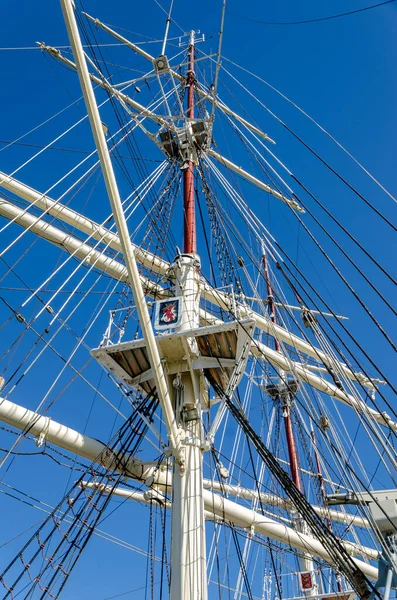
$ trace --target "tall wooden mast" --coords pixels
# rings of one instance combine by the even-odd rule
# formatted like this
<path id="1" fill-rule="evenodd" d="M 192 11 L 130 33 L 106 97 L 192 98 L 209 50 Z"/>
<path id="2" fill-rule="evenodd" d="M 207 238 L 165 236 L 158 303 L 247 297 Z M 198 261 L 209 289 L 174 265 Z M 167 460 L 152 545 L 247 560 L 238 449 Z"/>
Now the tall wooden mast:
<path id="1" fill-rule="evenodd" d="M 187 160 L 184 165 L 184 222 L 184 253 L 189 254 L 196 253 L 197 249 L 195 211 L 195 199 L 194 176 L 194 162 L 191 160 Z M 194 83 L 195 79 L 194 70 L 195 46 L 194 31 L 190 31 L 190 36 L 188 53 L 189 55 L 189 67 L 186 80 L 187 92 L 187 119 L 194 119 Z"/>

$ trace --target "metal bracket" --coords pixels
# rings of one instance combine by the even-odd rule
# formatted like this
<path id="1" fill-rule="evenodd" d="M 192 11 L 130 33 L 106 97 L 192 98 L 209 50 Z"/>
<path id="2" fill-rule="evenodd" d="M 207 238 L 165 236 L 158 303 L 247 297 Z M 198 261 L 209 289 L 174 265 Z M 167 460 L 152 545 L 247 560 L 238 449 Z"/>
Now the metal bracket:
<path id="1" fill-rule="evenodd" d="M 38 436 L 37 435 L 36 444 L 37 447 L 41 447 L 45 442 L 48 432 L 51 420 L 51 417 L 44 417 L 46 420 L 42 430 Z"/>

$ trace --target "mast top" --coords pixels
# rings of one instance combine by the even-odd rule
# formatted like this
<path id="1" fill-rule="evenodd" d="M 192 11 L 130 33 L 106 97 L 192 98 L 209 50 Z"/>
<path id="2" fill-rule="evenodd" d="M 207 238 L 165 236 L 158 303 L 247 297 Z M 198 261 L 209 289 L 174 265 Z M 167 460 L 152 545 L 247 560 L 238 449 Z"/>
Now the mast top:
<path id="1" fill-rule="evenodd" d="M 184 189 L 183 207 L 184 229 L 184 254 L 197 254 L 197 239 L 195 209 L 195 189 L 194 158 L 194 140 L 189 135 L 192 130 L 192 126 L 190 122 L 186 122 L 184 133 L 187 139 L 191 138 L 188 156 L 182 167 L 184 171 L 183 177 Z M 195 31 L 191 29 L 190 34 L 188 55 L 189 53 L 189 65 L 186 79 L 187 95 L 187 119 L 194 119 L 195 114 L 194 105 L 195 82 L 194 69 L 195 54 L 194 50 L 195 36 Z"/>

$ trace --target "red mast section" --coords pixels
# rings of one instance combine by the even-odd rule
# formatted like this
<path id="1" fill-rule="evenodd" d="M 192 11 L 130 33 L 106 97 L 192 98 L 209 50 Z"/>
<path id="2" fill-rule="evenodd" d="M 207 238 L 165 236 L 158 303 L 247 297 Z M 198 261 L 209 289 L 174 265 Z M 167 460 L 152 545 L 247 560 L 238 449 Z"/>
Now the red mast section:
<path id="1" fill-rule="evenodd" d="M 288 402 L 282 407 L 284 416 L 283 415 L 290 465 L 291 477 L 294 483 L 299 490 L 302 491 L 296 445 L 292 425 L 290 414 L 290 406 Z M 264 269 L 268 295 L 267 300 L 271 319 L 274 324 L 276 324 L 276 312 L 274 298 L 272 291 L 267 259 L 265 253 L 263 253 L 262 258 Z M 274 342 L 276 351 L 280 351 L 280 345 L 276 337 Z"/>
<path id="2" fill-rule="evenodd" d="M 194 162 L 192 160 L 187 160 L 185 164 L 184 177 L 184 253 L 188 254 L 197 253 L 196 225 L 195 210 Z M 186 85 L 188 89 L 187 100 L 187 119 L 194 119 L 194 85 L 195 81 L 194 68 L 194 62 L 195 58 L 194 49 L 194 30 L 190 34 L 190 39 L 188 52 L 189 56 L 189 68 L 186 80 Z"/>

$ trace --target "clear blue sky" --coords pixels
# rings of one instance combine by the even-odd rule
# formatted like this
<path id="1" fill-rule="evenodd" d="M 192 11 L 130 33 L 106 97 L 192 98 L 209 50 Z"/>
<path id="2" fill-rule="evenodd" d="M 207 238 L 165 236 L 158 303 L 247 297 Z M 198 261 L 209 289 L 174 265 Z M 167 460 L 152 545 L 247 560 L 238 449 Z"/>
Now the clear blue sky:
<path id="1" fill-rule="evenodd" d="M 396 196 L 397 117 L 396 38 L 397 2 L 377 9 L 330 21 L 301 25 L 263 25 L 246 21 L 244 17 L 267 21 L 298 21 L 331 15 L 366 6 L 364 0 L 322 2 L 285 0 L 275 3 L 255 0 L 249 3 L 230 0 L 227 5 L 223 54 L 262 77 L 291 98 L 329 131 Z M 391 273 L 397 275 L 395 236 L 359 201 L 312 159 L 291 136 L 223 74 L 220 87 L 227 95 L 226 85 L 248 108 L 249 115 L 277 142 L 275 153 L 341 220 Z M 0 140 L 13 140 L 79 97 L 77 78 L 36 50 L 0 51 L 2 80 Z M 298 244 L 306 239 L 288 213 L 274 202 L 252 193 L 253 206 L 280 241 L 310 276 L 316 285 L 324 286 L 323 278 L 329 277 L 330 298 L 336 310 L 349 315 L 351 330 L 395 381 L 395 355 L 359 309 L 356 303 L 321 260 L 313 266 Z M 101 600 L 134 588 L 135 571 L 143 572 L 147 561 L 101 540 L 94 540 L 63 595 L 64 599 L 83 598 Z M 318 151 L 390 219 L 396 222 L 396 206 L 311 124 L 268 88 L 230 66 L 231 71 L 270 108 Z M 0 10 L 0 47 L 31 47 L 39 40 L 55 46 L 68 44 L 59 4 L 53 0 L 29 1 L 3 0 Z M 136 2 L 84 0 L 84 10 L 106 22 L 130 31 L 126 34 L 133 42 L 144 39 L 137 34 L 161 39 L 164 29 L 164 14 L 154 0 Z M 206 34 L 207 42 L 201 48 L 205 52 L 216 51 L 221 6 L 220 0 L 203 0 L 198 3 L 175 0 L 174 19 L 183 30 L 199 29 Z M 49 465 L 45 480 L 32 467 L 31 458 L 9 479 L 54 504 L 68 481 L 59 478 L 56 466 Z M 105 528 L 145 549 L 146 530 L 139 522 L 146 516 L 145 509 L 123 506 Z M 29 167 L 21 173 L 21 179 L 43 191 L 69 166 L 74 165 L 74 158 L 61 153 L 50 156 L 48 164 Z M 84 427 L 93 393 L 77 383 L 67 405 L 54 407 L 54 417 L 78 428 Z M 392 337 L 396 337 L 395 320 L 359 280 L 351 267 L 335 252 L 336 260 Z M 10 521 L 5 537 L 39 520 L 41 515 L 30 509 L 20 514 L 20 504 L 0 497 Z M 37 398 L 28 397 L 33 383 L 37 397 L 49 386 L 45 376 L 57 363 L 49 359 L 38 376 L 28 382 L 14 400 L 32 408 L 37 404 Z M 88 433 L 106 439 L 113 425 L 112 412 L 96 408 L 92 414 Z M 0 153 L 0 170 L 11 172 L 32 150 L 20 149 Z M 394 305 L 394 289 L 358 256 L 361 265 Z M 22 268 L 27 279 L 39 263 L 44 271 L 53 267 L 52 259 L 44 253 L 44 244 L 34 263 Z M 73 135 L 69 144 L 92 149 L 88 130 L 83 128 L 83 134 Z M 238 148 L 234 159 L 248 168 L 250 164 Z M 101 216 L 109 210 L 102 198 L 96 207 Z M 104 381 L 102 389 L 119 401 L 109 384 Z M 63 129 L 46 130 L 46 142 Z M 39 131 L 28 139 L 32 143 L 42 143 Z M 173 23 L 170 37 L 180 36 L 181 30 Z M 150 44 L 149 49 L 154 55 L 160 51 L 159 44 Z M 325 248 L 331 249 L 325 236 L 318 234 Z M 90 341 L 95 346 L 101 334 L 97 331 Z M 124 597 L 145 598 L 143 591 Z M 119 563 L 116 582 L 111 566 Z M 15 527 L 13 510 L 23 524 Z M 130 532 L 136 528 L 139 540 L 135 542 Z M 355 257 L 354 250 L 345 240 L 347 250 Z M 76 119 L 83 113 L 77 108 L 73 114 Z"/>

